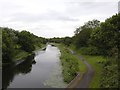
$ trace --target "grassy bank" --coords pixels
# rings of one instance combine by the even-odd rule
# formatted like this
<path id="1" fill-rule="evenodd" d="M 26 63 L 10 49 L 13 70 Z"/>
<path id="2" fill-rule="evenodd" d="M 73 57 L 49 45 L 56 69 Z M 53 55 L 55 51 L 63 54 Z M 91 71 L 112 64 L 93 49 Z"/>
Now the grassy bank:
<path id="1" fill-rule="evenodd" d="M 35 45 L 35 51 L 38 50 L 39 50 L 46 46 L 46 44 L 41 44 L 39 45 Z"/>
<path id="2" fill-rule="evenodd" d="M 83 53 L 81 49 L 75 49 L 75 48 L 74 46 L 70 46 L 70 48 L 71 48 L 77 52 L 79 54 L 77 55 L 82 55 L 88 63 L 92 65 L 92 66 L 95 71 L 95 73 L 92 81 L 91 82 L 89 87 L 92 88 L 116 88 L 118 85 L 118 78 L 117 80 L 118 76 L 118 72 L 117 69 L 118 71 L 118 66 L 116 62 L 118 62 L 111 57 L 107 58 L 107 57 L 100 56 L 90 55 L 85 55 L 81 54 Z"/>
<path id="3" fill-rule="evenodd" d="M 64 81 L 68 83 L 72 81 L 70 80 L 73 80 L 79 71 L 81 74 L 84 73 L 86 71 L 86 67 L 83 63 L 83 62 L 79 60 L 80 59 L 71 53 L 68 49 L 66 49 L 68 48 L 63 45 L 57 45 L 61 51 L 61 57 L 60 57 L 63 68 L 63 71 Z"/>
<path id="4" fill-rule="evenodd" d="M 21 60 L 23 58 L 27 57 L 27 56 L 31 54 L 27 52 L 26 52 L 23 50 L 19 50 L 21 49 L 17 50 L 16 50 L 15 54 L 16 52 L 16 54 L 13 59 L 14 61 Z"/>
<path id="5" fill-rule="evenodd" d="M 13 60 L 16 61 L 20 60 L 32 54 L 30 53 L 29 53 L 23 50 L 19 49 L 15 51 L 16 55 L 14 56 Z M 45 44 L 41 44 L 41 46 L 39 46 L 35 45 L 35 50 L 33 51 L 39 50 L 44 47 L 45 47 Z"/>
<path id="6" fill-rule="evenodd" d="M 106 58 L 102 56 L 97 56 L 83 55 L 84 57 L 88 62 L 89 63 L 90 63 L 95 70 L 95 74 L 93 79 L 91 83 L 90 84 L 90 88 L 117 88 L 118 86 L 118 67 L 115 61 L 115 59 L 112 60 L 112 58 Z"/>
<path id="7" fill-rule="evenodd" d="M 13 58 L 12 61 L 13 62 L 16 62 L 23 59 L 24 58 L 32 54 L 20 49 L 16 49 L 14 53 L 15 53 Z M 11 62 L 7 63 L 3 63 L 2 61 L 2 65 L 4 65 L 2 66 L 10 64 Z"/>
<path id="8" fill-rule="evenodd" d="M 92 88 L 100 88 L 100 84 L 101 76 L 103 69 L 103 64 L 102 63 L 106 61 L 106 58 L 105 58 L 101 56 L 93 56 L 87 55 L 83 55 L 85 59 L 85 61 L 86 59 L 88 63 L 92 65 L 92 66 L 95 71 L 95 72 L 92 82 L 91 82 L 89 87 Z"/>
<path id="9" fill-rule="evenodd" d="M 74 49 L 76 48 L 72 45 L 69 47 L 78 53 L 77 54 L 78 56 L 82 55 L 88 63 L 92 65 L 92 66 L 95 71 L 94 77 L 92 81 L 93 82 L 91 82 L 89 87 L 92 88 L 100 88 L 100 86 L 101 82 L 100 82 L 102 77 L 101 74 L 102 76 L 103 66 L 103 62 L 104 64 L 107 60 L 105 57 L 101 56 L 88 55 L 84 55 L 80 54 L 82 53 L 82 50 L 80 49 Z"/>
<path id="10" fill-rule="evenodd" d="M 26 57 L 32 53 L 25 52 L 24 50 L 16 50 L 16 54 L 17 53 L 15 57 L 14 56 L 14 60 L 19 60 L 25 57 Z M 45 47 L 45 44 L 40 44 L 42 45 L 37 46 L 39 45 L 35 45 L 35 50 L 34 51 L 40 50 L 41 48 Z"/>
<path id="11" fill-rule="evenodd" d="M 13 59 L 12 58 L 13 62 L 16 62 L 23 59 L 32 54 L 32 53 L 27 52 L 19 48 L 17 49 L 16 49 L 14 53 L 15 53 Z M 39 46 L 35 45 L 35 50 L 32 52 L 34 52 L 41 49 L 41 48 L 45 47 L 46 44 L 41 44 L 41 46 Z M 2 63 L 0 66 L 1 69 L 2 64 L 3 66 L 9 64 L 10 63 Z M 1 62 L 0 61 L 0 63 L 1 63 Z"/>

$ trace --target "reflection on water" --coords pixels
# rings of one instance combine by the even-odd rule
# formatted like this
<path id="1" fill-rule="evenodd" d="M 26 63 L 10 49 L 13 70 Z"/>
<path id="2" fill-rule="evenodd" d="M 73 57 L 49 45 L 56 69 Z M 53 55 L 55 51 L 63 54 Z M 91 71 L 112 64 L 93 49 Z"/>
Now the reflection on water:
<path id="1" fill-rule="evenodd" d="M 32 55 L 26 58 L 25 61 L 20 64 L 19 63 L 16 67 L 15 64 L 10 65 L 3 68 L 3 82 L 2 84 L 3 88 L 48 88 L 52 87 L 61 88 L 66 87 L 66 85 L 63 80 L 62 74 L 62 70 L 60 61 L 59 56 L 60 56 L 60 52 L 58 48 L 50 45 L 46 45 L 48 46 L 42 51 L 36 51 L 35 54 L 36 55 Z"/>
<path id="2" fill-rule="evenodd" d="M 34 58 L 35 54 L 31 54 L 33 55 L 29 56 L 26 58 L 25 59 L 22 63 L 16 66 L 15 67 L 15 63 L 13 63 L 9 65 L 3 67 L 2 74 L 2 79 L 3 77 L 2 82 L 2 88 L 7 88 L 13 80 L 15 76 L 21 73 L 22 74 L 26 74 L 30 72 L 32 68 L 32 63 L 34 60 Z"/>

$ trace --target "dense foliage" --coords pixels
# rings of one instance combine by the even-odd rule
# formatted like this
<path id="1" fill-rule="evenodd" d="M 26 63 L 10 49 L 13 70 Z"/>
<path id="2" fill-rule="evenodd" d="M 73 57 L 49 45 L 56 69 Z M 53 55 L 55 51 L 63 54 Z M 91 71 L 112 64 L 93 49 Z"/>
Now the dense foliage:
<path id="1" fill-rule="evenodd" d="M 61 43 L 67 46 L 75 46 L 76 49 L 80 49 L 78 50 L 81 51 L 82 54 L 87 55 L 96 55 L 103 56 L 108 59 L 106 61 L 102 61 L 101 66 L 103 66 L 102 68 L 100 84 L 99 86 L 103 88 L 114 88 L 118 87 L 120 80 L 120 79 L 118 76 L 118 70 L 120 70 L 120 69 L 118 66 L 118 65 L 120 62 L 120 56 L 118 52 L 120 52 L 120 14 L 117 14 L 105 20 L 105 22 L 101 22 L 97 20 L 95 20 L 89 21 L 82 26 L 77 28 L 75 31 L 75 35 L 73 37 L 55 38 L 45 39 L 41 37 L 36 36 L 29 32 L 25 31 L 23 31 L 19 32 L 12 29 L 6 28 L 0 28 L 2 31 L 3 38 L 2 39 L 2 52 L 3 63 L 7 63 L 12 61 L 14 56 L 15 56 L 16 50 L 23 50 L 30 53 L 35 50 L 36 45 L 37 46 L 41 47 L 41 44 L 45 44 L 48 40 L 48 42 L 57 43 Z M 62 60 L 62 64 L 64 68 L 63 72 L 64 78 L 64 79 L 66 82 L 70 82 L 75 76 L 77 71 L 78 71 L 78 63 L 75 57 L 70 55 L 70 53 L 69 51 L 64 49 L 63 51 L 62 49 L 62 54 L 61 58 Z"/>
<path id="2" fill-rule="evenodd" d="M 119 45 L 120 39 L 120 14 L 115 14 L 117 15 L 114 15 L 110 18 L 106 19 L 105 22 L 100 23 L 100 22 L 96 20 L 90 21 L 89 21 L 84 25 L 76 29 L 75 34 L 73 41 L 74 41 L 74 46 L 78 49 L 80 49 L 81 53 L 85 55 L 101 55 L 108 58 L 109 59 L 105 62 L 103 62 L 103 69 L 101 73 L 101 80 L 99 81 L 100 83 L 100 87 L 110 88 L 114 88 L 118 87 L 118 79 L 120 82 L 120 79 L 118 77 L 118 63 L 120 62 L 119 59 L 118 55 L 120 50 L 120 43 Z"/>
<path id="3" fill-rule="evenodd" d="M 71 46 L 69 45 L 73 43 L 72 42 L 73 38 L 69 37 L 59 38 L 60 37 L 54 38 L 56 37 L 48 39 L 48 42 L 57 43 L 61 43 L 67 46 Z"/>
<path id="4" fill-rule="evenodd" d="M 76 29 L 74 38 L 74 42 L 76 46 L 76 48 L 78 48 L 85 47 L 89 45 L 89 42 L 90 36 L 93 30 L 97 27 L 99 27 L 100 23 L 100 21 L 96 20 L 92 20 L 94 21 L 89 21 L 86 23 L 84 23 L 86 24 Z"/>
<path id="5" fill-rule="evenodd" d="M 115 14 L 117 15 L 114 15 L 110 18 L 106 19 L 105 22 L 100 23 L 98 20 L 89 21 L 82 26 L 76 29 L 75 34 L 75 36 L 73 38 L 74 44 L 76 47 L 77 48 L 81 48 L 86 47 L 83 49 L 86 49 L 85 51 L 88 52 L 86 51 L 90 52 L 87 54 L 92 54 L 92 52 L 94 56 L 95 54 L 95 53 L 91 51 L 93 50 L 95 51 L 97 55 L 112 56 L 118 56 L 119 43 L 120 39 L 119 41 L 120 33 L 120 14 Z M 86 48 L 87 46 L 87 49 Z"/>
<path id="6" fill-rule="evenodd" d="M 75 56 L 65 47 L 63 48 L 62 44 L 60 47 L 59 45 L 59 47 L 61 51 L 61 55 L 60 59 L 61 57 L 61 61 L 63 68 L 63 72 L 62 72 L 64 77 L 64 81 L 68 83 L 69 83 L 74 79 L 77 74 L 77 73 L 79 70 L 79 59 Z"/>
<path id="7" fill-rule="evenodd" d="M 105 87 L 110 88 L 114 88 L 118 87 L 118 80 L 120 83 L 120 78 L 118 76 L 118 68 L 120 71 L 120 67 L 119 69 L 118 65 L 120 62 L 120 55 L 118 55 L 120 51 L 120 14 L 117 14 L 105 20 L 105 22 L 101 22 L 97 20 L 95 20 L 89 21 L 82 26 L 77 28 L 75 31 L 75 35 L 72 37 L 58 38 L 54 38 L 50 39 L 50 43 L 51 41 L 53 42 L 62 43 L 67 46 L 69 46 L 71 45 L 76 47 L 76 50 L 78 50 L 82 53 L 80 54 L 89 55 L 99 55 L 108 58 L 107 61 L 102 62 L 102 69 L 101 76 L 100 85 L 98 86 L 105 88 Z"/>
<path id="8" fill-rule="evenodd" d="M 35 48 L 35 47 L 33 43 L 34 42 L 34 38 L 33 37 L 30 33 L 31 32 L 23 31 L 21 32 L 20 32 L 18 36 L 19 40 L 18 42 L 21 46 L 21 49 L 25 50 L 27 52 L 31 52 L 36 49 Z"/>
<path id="9" fill-rule="evenodd" d="M 24 31 L 26 30 L 20 32 L 18 31 L 13 30 L 13 29 L 1 27 L 0 29 L 2 32 L 2 57 L 3 63 L 8 63 L 12 62 L 17 53 L 21 52 L 21 50 L 25 52 L 32 53 L 32 51 L 34 51 L 36 46 L 41 47 L 41 44 L 45 44 L 46 42 L 46 40 L 44 38 L 36 36 L 33 34 L 27 31 Z"/>
<path id="10" fill-rule="evenodd" d="M 2 30 L 2 58 L 3 62 L 2 60 L 3 63 L 7 63 L 11 62 L 13 57 L 15 53 L 15 50 L 17 41 L 17 37 L 13 31 L 12 30 L 12 29 L 5 28 L 1 28 Z"/>

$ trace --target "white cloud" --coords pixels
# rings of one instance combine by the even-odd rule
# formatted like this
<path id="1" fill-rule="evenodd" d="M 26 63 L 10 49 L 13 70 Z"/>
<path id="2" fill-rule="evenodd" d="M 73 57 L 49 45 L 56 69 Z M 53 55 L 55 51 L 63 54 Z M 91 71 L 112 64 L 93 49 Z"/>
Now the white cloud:
<path id="1" fill-rule="evenodd" d="M 48 37 L 55 37 L 60 36 L 58 37 L 67 36 L 72 36 L 75 29 L 76 28 L 81 25 L 82 25 L 89 20 L 96 19 L 103 21 L 107 18 L 118 12 L 117 5 L 118 0 L 90 0 L 92 1 L 86 0 L 0 0 L 0 12 L 1 10 L 0 19 L 0 26 L 8 27 L 19 30 L 27 30 L 39 36 Z"/>

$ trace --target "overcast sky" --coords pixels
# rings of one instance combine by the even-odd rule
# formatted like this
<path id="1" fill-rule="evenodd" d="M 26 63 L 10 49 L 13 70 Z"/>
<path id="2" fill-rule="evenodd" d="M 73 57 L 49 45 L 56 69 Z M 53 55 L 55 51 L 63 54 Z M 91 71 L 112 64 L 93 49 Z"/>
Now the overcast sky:
<path id="1" fill-rule="evenodd" d="M 6 27 L 13 28 L 13 29 L 21 31 L 22 30 L 27 30 L 35 34 L 36 35 L 49 38 L 50 37 L 56 37 L 73 36 L 76 28 L 82 25 L 86 22 L 90 20 L 97 19 L 101 21 L 103 21 L 107 18 L 117 13 L 118 11 L 118 1 L 120 0 L 0 0 L 0 26 L 2 27 Z"/>

